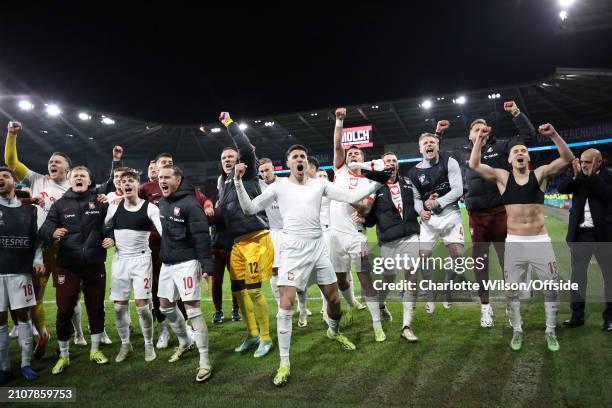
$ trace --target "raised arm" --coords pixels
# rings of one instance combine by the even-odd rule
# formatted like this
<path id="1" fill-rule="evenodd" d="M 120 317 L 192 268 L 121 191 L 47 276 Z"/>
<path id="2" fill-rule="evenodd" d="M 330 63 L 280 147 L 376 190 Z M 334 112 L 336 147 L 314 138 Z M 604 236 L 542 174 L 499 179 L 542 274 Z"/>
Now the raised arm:
<path id="1" fill-rule="evenodd" d="M 489 133 L 491 129 L 485 126 L 479 130 L 477 137 L 473 145 L 469 161 L 469 167 L 479 175 L 485 180 L 490 181 L 497 181 L 497 174 L 494 168 L 485 164 L 481 163 L 481 152 L 483 144 Z"/>
<path id="2" fill-rule="evenodd" d="M 335 113 L 336 119 L 334 130 L 334 153 L 333 164 L 336 169 L 340 168 L 345 162 L 345 152 L 342 144 L 343 122 L 346 116 L 346 108 L 340 108 L 336 109 Z"/>
<path id="3" fill-rule="evenodd" d="M 570 149 L 565 142 L 557 132 L 552 125 L 547 123 L 548 124 L 540 125 L 538 129 L 539 133 L 548 138 L 555 144 L 560 155 L 560 157 L 554 160 L 549 164 L 538 167 L 535 171 L 538 178 L 540 180 L 551 178 L 565 170 L 571 163 L 574 159 L 574 156 Z"/>
<path id="4" fill-rule="evenodd" d="M 236 188 L 238 199 L 244 214 L 249 215 L 257 214 L 273 204 L 276 198 L 276 187 L 279 183 L 274 183 L 264 190 L 262 194 L 251 200 L 242 182 L 242 178 L 245 174 L 246 166 L 242 163 L 238 163 L 233 170 L 235 170 L 234 183 Z"/>
<path id="5" fill-rule="evenodd" d="M 521 112 L 514 101 L 508 101 L 504 103 L 504 110 L 510 113 L 513 117 L 513 122 L 515 125 L 518 133 L 516 138 L 518 139 L 527 146 L 531 144 L 535 138 L 536 131 L 533 125 L 525 114 Z"/>
<path id="6" fill-rule="evenodd" d="M 108 194 L 114 190 L 114 170 L 122 166 L 122 162 L 123 148 L 120 146 L 114 146 L 112 153 L 113 159 L 111 166 L 109 178 L 104 182 L 98 185 L 97 184 L 98 192 L 104 194 Z"/>
<path id="7" fill-rule="evenodd" d="M 228 132 L 238 151 L 239 155 L 239 159 L 241 163 L 245 163 L 247 166 L 246 172 L 244 176 L 247 179 L 257 179 L 257 171 L 255 150 L 249 139 L 239 127 L 239 125 L 232 120 L 228 112 L 222 112 L 219 117 L 219 119 L 223 125 L 227 128 Z"/>
<path id="8" fill-rule="evenodd" d="M 12 169 L 20 180 L 24 179 L 29 170 L 24 164 L 19 161 L 16 146 L 16 141 L 18 133 L 22 130 L 22 126 L 20 122 L 10 121 L 7 126 L 8 132 L 5 144 L 4 160 L 7 166 Z"/>

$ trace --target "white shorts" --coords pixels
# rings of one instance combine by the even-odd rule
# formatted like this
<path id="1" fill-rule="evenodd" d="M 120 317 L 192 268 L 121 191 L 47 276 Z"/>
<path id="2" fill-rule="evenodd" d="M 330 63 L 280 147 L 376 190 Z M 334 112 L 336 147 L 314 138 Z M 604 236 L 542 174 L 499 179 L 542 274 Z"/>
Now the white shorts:
<path id="1" fill-rule="evenodd" d="M 292 286 L 299 290 L 303 291 L 307 288 L 309 284 L 328 285 L 337 281 L 336 276 L 324 243 L 323 238 L 296 238 L 285 235 L 281 248 L 281 264 L 278 275 L 277 286 Z"/>
<path id="2" fill-rule="evenodd" d="M 282 230 L 274 229 L 270 229 L 270 235 L 274 248 L 274 259 L 272 267 L 275 268 L 280 268 L 280 251 L 282 240 L 283 235 Z"/>
<path id="3" fill-rule="evenodd" d="M 442 215 L 432 215 L 430 219 L 422 221 L 420 228 L 420 250 L 432 251 L 435 246 L 438 239 L 442 239 L 445 245 L 456 244 L 464 244 L 464 231 L 461 216 L 459 211 L 452 211 Z"/>
<path id="4" fill-rule="evenodd" d="M 116 301 L 129 300 L 132 289 L 134 290 L 134 299 L 150 299 L 152 296 L 151 292 L 152 284 L 152 259 L 151 254 L 147 254 L 133 257 L 119 257 L 116 253 L 112 262 L 112 267 L 110 289 L 110 300 Z"/>
<path id="5" fill-rule="evenodd" d="M 369 265 L 368 260 L 369 250 L 366 236 L 362 234 L 349 234 L 333 230 L 330 234 L 329 246 L 331 261 L 335 272 L 344 273 L 351 272 L 351 265 L 354 266 L 356 272 L 367 271 Z"/>
<path id="6" fill-rule="evenodd" d="M 166 264 L 162 264 L 160 272 L 157 297 L 167 299 L 173 302 L 180 298 L 183 302 L 190 301 L 200 300 L 200 290 L 201 266 L 198 260 L 192 260 L 172 265 Z"/>
<path id="7" fill-rule="evenodd" d="M 9 310 L 15 310 L 35 306 L 36 302 L 31 275 L 27 274 L 10 274 L 6 275 L 0 275 L 0 312 L 5 312 Z"/>
<path id="8" fill-rule="evenodd" d="M 419 250 L 420 246 L 419 241 L 419 236 L 415 234 L 409 237 L 405 237 L 386 243 L 381 243 L 381 248 L 380 255 L 383 260 L 381 265 L 384 265 L 384 259 L 390 258 L 395 260 L 398 254 L 401 260 L 401 264 L 402 268 L 389 268 L 391 269 L 384 268 L 382 273 L 386 275 L 393 275 L 404 271 L 403 267 L 405 258 L 409 270 L 411 267 L 417 264 L 419 256 Z M 393 265 L 398 266 L 394 260 Z"/>
<path id="9" fill-rule="evenodd" d="M 537 272 L 539 279 L 543 281 L 558 280 L 557 264 L 556 258 L 550 238 L 548 234 L 529 236 L 507 235 L 505 247 L 504 262 L 504 276 L 507 283 L 516 283 L 523 282 L 528 270 L 529 264 Z"/>

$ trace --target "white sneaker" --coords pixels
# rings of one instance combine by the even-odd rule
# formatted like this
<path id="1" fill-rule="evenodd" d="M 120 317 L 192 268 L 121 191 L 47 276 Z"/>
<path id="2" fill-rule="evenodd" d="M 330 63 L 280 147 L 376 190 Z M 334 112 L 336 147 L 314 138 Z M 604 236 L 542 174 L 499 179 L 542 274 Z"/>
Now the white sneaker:
<path id="1" fill-rule="evenodd" d="M 435 307 L 435 303 L 433 302 L 426 302 L 425 304 L 425 308 L 426 312 L 430 314 L 434 313 Z"/>
<path id="2" fill-rule="evenodd" d="M 145 354 L 144 352 L 146 362 L 150 362 L 156 359 L 156 354 L 153 346 L 152 344 L 149 346 L 145 345 Z"/>
<path id="3" fill-rule="evenodd" d="M 160 327 L 160 334 L 157 341 L 156 346 L 157 349 L 164 349 L 168 347 L 170 336 L 169 332 L 165 324 L 161 322 Z"/>
<path id="4" fill-rule="evenodd" d="M 444 309 L 448 310 L 449 309 L 452 307 L 452 303 L 450 302 L 444 301 L 443 304 Z"/>
<path id="5" fill-rule="evenodd" d="M 302 312 L 299 313 L 298 323 L 298 327 L 303 328 L 307 327 L 308 323 L 307 319 L 308 315 L 306 311 L 305 313 Z"/>
<path id="6" fill-rule="evenodd" d="M 120 350 L 115 360 L 118 363 L 125 361 L 129 355 L 131 355 L 133 351 L 133 346 L 129 343 L 127 344 L 121 344 Z"/>
<path id="7" fill-rule="evenodd" d="M 110 345 L 112 344 L 112 340 L 109 337 L 104 328 L 101 339 L 101 343 L 105 345 Z"/>
<path id="8" fill-rule="evenodd" d="M 87 342 L 82 333 L 78 336 L 75 335 L 74 340 L 74 344 L 78 346 L 87 346 L 88 343 Z"/>
<path id="9" fill-rule="evenodd" d="M 485 304 L 481 305 L 481 316 L 480 323 L 481 327 L 485 328 L 494 326 L 493 314 L 493 310 L 490 304 Z"/>
<path id="10" fill-rule="evenodd" d="M 11 330 L 9 334 L 9 337 L 12 338 L 17 338 L 18 336 L 18 329 L 17 325 L 14 325 Z"/>

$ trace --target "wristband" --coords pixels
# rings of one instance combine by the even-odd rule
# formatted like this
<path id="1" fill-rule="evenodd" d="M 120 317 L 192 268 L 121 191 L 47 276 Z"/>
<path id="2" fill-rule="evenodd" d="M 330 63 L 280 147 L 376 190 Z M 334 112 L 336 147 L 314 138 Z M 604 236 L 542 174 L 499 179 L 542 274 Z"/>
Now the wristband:
<path id="1" fill-rule="evenodd" d="M 517 117 L 521 112 L 520 109 L 517 108 L 517 109 L 511 112 L 511 113 L 513 117 Z"/>
<path id="2" fill-rule="evenodd" d="M 336 125 L 334 126 L 339 127 L 343 127 L 343 121 L 342 119 L 338 119 L 337 117 L 336 121 Z"/>
<path id="3" fill-rule="evenodd" d="M 222 122 L 225 127 L 228 127 L 233 121 L 233 119 L 229 118 L 227 119 L 226 120 Z"/>
<path id="4" fill-rule="evenodd" d="M 435 135 L 439 137 L 441 137 L 443 133 L 439 131 L 435 131 Z"/>

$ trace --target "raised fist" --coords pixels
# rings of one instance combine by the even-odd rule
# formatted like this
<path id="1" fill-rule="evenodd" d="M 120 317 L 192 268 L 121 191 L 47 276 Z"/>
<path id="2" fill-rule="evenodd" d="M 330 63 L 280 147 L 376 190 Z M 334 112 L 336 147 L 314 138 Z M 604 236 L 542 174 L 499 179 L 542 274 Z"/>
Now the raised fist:
<path id="1" fill-rule="evenodd" d="M 10 121 L 7 126 L 8 132 L 9 134 L 13 134 L 15 135 L 19 133 L 22 129 L 22 126 L 20 122 L 14 121 Z"/>
<path id="2" fill-rule="evenodd" d="M 579 158 L 575 158 L 572 162 L 572 166 L 573 172 L 574 177 L 577 177 L 582 171 L 581 163 Z"/>
<path id="3" fill-rule="evenodd" d="M 122 157 L 123 153 L 123 148 L 120 146 L 114 146 L 112 153 L 113 155 L 113 160 L 116 161 L 120 161 Z"/>
<path id="4" fill-rule="evenodd" d="M 230 115 L 229 112 L 221 112 L 219 118 L 220 122 L 223 123 L 229 119 L 230 119 Z"/>
<path id="5" fill-rule="evenodd" d="M 237 163 L 234 168 L 235 172 L 235 178 L 239 180 L 241 180 L 241 179 L 245 172 L 247 167 L 246 164 L 242 163 Z"/>
<path id="6" fill-rule="evenodd" d="M 340 107 L 341 108 L 337 108 L 335 112 L 336 119 L 343 120 L 346 118 L 346 108 Z"/>
<path id="7" fill-rule="evenodd" d="M 538 132 L 542 135 L 549 138 L 556 136 L 558 134 L 555 129 L 551 124 L 547 123 L 546 124 L 540 125 L 538 128 Z"/>
<path id="8" fill-rule="evenodd" d="M 485 139 L 489 136 L 491 131 L 491 127 L 485 126 L 484 126 L 478 130 L 477 137 L 484 140 Z"/>
<path id="9" fill-rule="evenodd" d="M 514 101 L 507 101 L 505 102 L 504 103 L 504 110 L 511 113 L 512 113 L 519 109 Z"/>
<path id="10" fill-rule="evenodd" d="M 446 131 L 450 126 L 450 122 L 447 120 L 441 120 L 437 122 L 436 131 L 436 133 L 442 133 Z"/>

